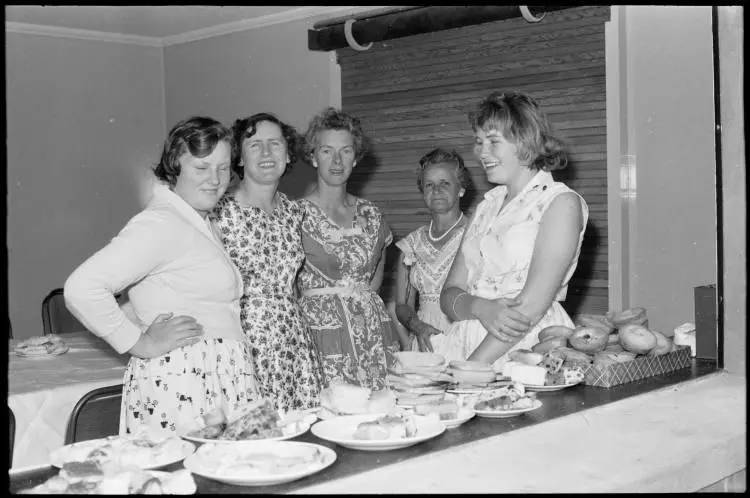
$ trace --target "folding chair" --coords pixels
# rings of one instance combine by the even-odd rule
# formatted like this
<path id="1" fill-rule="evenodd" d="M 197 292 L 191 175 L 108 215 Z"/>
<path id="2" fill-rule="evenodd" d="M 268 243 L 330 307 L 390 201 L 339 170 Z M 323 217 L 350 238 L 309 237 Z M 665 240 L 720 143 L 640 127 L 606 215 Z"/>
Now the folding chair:
<path id="1" fill-rule="evenodd" d="M 10 407 L 8 407 L 9 417 L 10 434 L 9 443 L 9 468 L 12 468 L 12 462 L 14 449 L 15 431 L 15 427 L 16 425 L 14 413 Z"/>
<path id="2" fill-rule="evenodd" d="M 65 444 L 71 444 L 76 442 L 102 438 L 107 436 L 119 434 L 120 413 L 123 387 L 122 383 L 95 389 L 85 394 L 74 407 L 66 431 Z"/>
<path id="3" fill-rule="evenodd" d="M 62 288 L 55 288 L 44 299 L 42 303 L 42 313 L 43 331 L 44 335 L 57 334 L 62 334 L 74 332 L 78 332 L 86 330 L 85 326 L 72 315 L 65 305 Z"/>

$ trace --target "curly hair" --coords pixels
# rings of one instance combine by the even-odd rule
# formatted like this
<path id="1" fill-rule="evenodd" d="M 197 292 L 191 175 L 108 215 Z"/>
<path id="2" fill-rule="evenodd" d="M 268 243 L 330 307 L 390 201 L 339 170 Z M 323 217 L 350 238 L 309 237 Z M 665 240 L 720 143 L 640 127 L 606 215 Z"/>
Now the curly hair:
<path id="1" fill-rule="evenodd" d="M 284 174 L 286 174 L 291 170 L 291 166 L 296 162 L 300 145 L 300 136 L 294 127 L 284 122 L 274 115 L 274 114 L 264 112 L 254 114 L 248 117 L 237 119 L 232 126 L 232 132 L 234 136 L 234 143 L 232 157 L 232 170 L 241 180 L 244 176 L 244 168 L 241 164 L 242 152 L 242 148 L 244 140 L 254 135 L 257 131 L 259 123 L 264 122 L 270 122 L 279 126 L 286 144 L 289 163 L 286 168 Z"/>
<path id="2" fill-rule="evenodd" d="M 424 187 L 424 174 L 428 167 L 437 164 L 452 164 L 455 176 L 459 183 L 461 188 L 467 190 L 471 183 L 471 178 L 470 173 L 466 167 L 462 156 L 454 150 L 449 151 L 441 148 L 436 148 L 426 154 L 419 160 L 419 164 L 416 171 L 417 179 L 417 183 L 420 193 L 423 193 Z"/>
<path id="3" fill-rule="evenodd" d="M 213 118 L 196 116 L 179 122 L 171 129 L 163 145 L 161 157 L 153 171 L 156 177 L 173 188 L 181 171 L 179 158 L 187 152 L 195 157 L 202 158 L 211 154 L 219 142 L 226 141 L 233 149 L 233 139 L 231 130 Z"/>
<path id="4" fill-rule="evenodd" d="M 546 116 L 535 99 L 528 95 L 516 92 L 494 92 L 478 104 L 476 111 L 469 114 L 469 120 L 475 133 L 478 129 L 486 130 L 496 130 L 502 133 L 506 140 L 513 142 L 517 145 L 519 159 L 528 163 L 529 169 L 550 171 L 562 169 L 567 166 L 567 155 L 562 141 L 552 135 L 551 127 Z"/>
<path id="5" fill-rule="evenodd" d="M 328 107 L 320 113 L 311 119 L 304 137 L 303 153 L 305 160 L 310 161 L 313 153 L 319 144 L 319 136 L 321 132 L 329 130 L 343 130 L 347 131 L 352 135 L 355 151 L 355 160 L 359 160 L 365 155 L 369 148 L 369 142 L 363 131 L 359 119 L 345 112 L 332 107 Z"/>

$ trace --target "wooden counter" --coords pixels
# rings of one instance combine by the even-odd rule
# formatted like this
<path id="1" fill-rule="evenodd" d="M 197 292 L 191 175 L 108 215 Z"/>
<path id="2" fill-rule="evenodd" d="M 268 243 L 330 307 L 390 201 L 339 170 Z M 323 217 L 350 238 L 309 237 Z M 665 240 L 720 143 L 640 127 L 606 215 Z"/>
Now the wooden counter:
<path id="1" fill-rule="evenodd" d="M 714 363 L 700 361 L 683 370 L 607 389 L 580 385 L 563 391 L 537 394 L 545 405 L 538 410 L 511 419 L 487 419 L 478 417 L 429 441 L 406 449 L 384 452 L 364 452 L 346 449 L 318 439 L 310 433 L 295 439 L 326 445 L 337 451 L 338 459 L 332 466 L 317 474 L 285 485 L 264 487 L 233 487 L 195 476 L 199 493 L 319 493 L 540 492 L 649 491 L 696 491 L 746 467 L 745 453 L 738 454 L 738 444 L 727 444 L 742 430 L 741 444 L 744 449 L 745 418 L 744 399 L 724 399 L 728 393 L 744 392 L 745 379 L 717 372 Z M 55 473 L 54 468 L 11 476 L 11 492 L 37 484 Z M 708 452 L 713 464 L 703 469 L 690 468 L 686 481 L 683 467 L 694 455 L 674 442 L 675 437 L 698 451 Z M 704 396 L 714 393 L 728 406 L 689 394 L 696 389 Z M 653 459 L 675 459 L 657 466 Z M 724 416 L 707 420 L 715 410 Z M 174 464 L 165 470 L 181 469 L 181 464 Z M 719 424 L 727 433 L 717 433 Z M 728 454 L 721 455 L 722 444 Z M 701 426 L 695 419 L 706 421 Z"/>

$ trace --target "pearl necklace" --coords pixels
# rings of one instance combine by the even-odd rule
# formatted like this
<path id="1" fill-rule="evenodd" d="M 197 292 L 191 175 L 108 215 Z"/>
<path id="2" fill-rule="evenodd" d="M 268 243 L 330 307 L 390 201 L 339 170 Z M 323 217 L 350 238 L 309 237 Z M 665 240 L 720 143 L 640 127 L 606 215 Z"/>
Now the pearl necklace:
<path id="1" fill-rule="evenodd" d="M 444 238 L 459 224 L 463 217 L 463 212 L 461 212 L 460 216 L 454 224 L 439 237 L 432 237 L 433 220 L 430 221 L 430 225 L 428 231 L 428 236 L 431 241 L 435 242 L 439 242 Z"/>

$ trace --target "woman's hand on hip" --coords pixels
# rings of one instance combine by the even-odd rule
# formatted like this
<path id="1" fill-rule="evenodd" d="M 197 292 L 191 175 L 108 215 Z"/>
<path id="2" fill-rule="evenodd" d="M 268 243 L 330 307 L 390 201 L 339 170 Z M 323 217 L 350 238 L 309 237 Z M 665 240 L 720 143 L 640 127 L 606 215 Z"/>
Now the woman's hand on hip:
<path id="1" fill-rule="evenodd" d="M 136 355 L 149 358 L 160 356 L 178 348 L 192 345 L 198 342 L 204 334 L 203 328 L 193 317 L 185 315 L 173 316 L 173 313 L 167 313 L 158 315 L 146 331 L 144 335 L 147 340 L 144 355 Z"/>
<path id="2" fill-rule="evenodd" d="M 515 308 L 521 302 L 516 298 L 509 299 L 505 298 L 499 298 L 491 300 L 485 299 L 477 300 L 474 312 L 475 315 L 490 334 L 499 340 L 505 342 L 515 342 L 525 335 L 531 326 L 531 320 Z"/>

